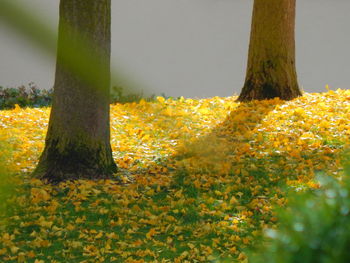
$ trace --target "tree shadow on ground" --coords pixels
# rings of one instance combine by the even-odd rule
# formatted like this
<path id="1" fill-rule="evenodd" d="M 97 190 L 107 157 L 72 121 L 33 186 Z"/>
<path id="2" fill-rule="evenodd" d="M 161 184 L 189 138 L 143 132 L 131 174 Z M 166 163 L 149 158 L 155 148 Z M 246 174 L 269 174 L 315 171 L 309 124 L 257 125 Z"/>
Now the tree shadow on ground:
<path id="1" fill-rule="evenodd" d="M 146 174 L 162 173 L 162 167 L 167 167 L 170 171 L 185 170 L 189 172 L 210 173 L 214 176 L 221 174 L 226 174 L 239 173 L 238 170 L 248 169 L 247 164 L 245 159 L 249 158 L 251 167 L 253 164 L 253 160 L 259 160 L 259 147 L 255 146 L 268 139 L 260 136 L 260 127 L 263 130 L 269 129 L 269 123 L 263 123 L 265 117 L 279 105 L 281 105 L 285 102 L 278 99 L 273 100 L 257 101 L 246 103 L 240 103 L 235 109 L 230 112 L 224 120 L 204 134 L 198 137 L 194 137 L 190 135 L 183 134 L 183 138 L 179 139 L 177 148 L 172 155 L 151 166 L 146 169 Z M 168 127 L 175 121 L 170 117 L 166 120 Z M 154 129 L 161 128 L 156 126 Z M 137 172 L 145 173 L 140 171 Z"/>
<path id="2" fill-rule="evenodd" d="M 208 169 L 208 171 L 217 171 L 220 173 L 230 173 L 233 167 L 240 163 L 242 157 L 248 156 L 253 158 L 256 154 L 255 150 L 250 143 L 257 137 L 261 124 L 265 117 L 279 105 L 284 101 L 276 100 L 259 101 L 248 103 L 240 103 L 236 109 L 229 113 L 225 120 L 211 130 L 208 134 L 197 139 L 193 142 L 182 142 L 183 147 L 179 149 L 177 153 L 172 158 L 180 162 L 187 169 L 193 169 L 190 164 L 197 161 L 201 169 Z"/>
<path id="3" fill-rule="evenodd" d="M 264 167 L 269 166 L 271 161 L 276 162 L 274 158 L 264 160 L 255 145 L 266 139 L 259 137 L 260 128 L 269 128 L 268 124 L 262 124 L 269 113 L 284 102 L 278 99 L 273 100 L 257 101 L 249 103 L 241 103 L 218 125 L 205 135 L 198 138 L 187 137 L 182 141 L 175 154 L 150 167 L 144 171 L 136 171 L 133 185 L 137 186 L 141 192 L 153 191 L 153 204 L 160 208 L 166 207 L 167 214 L 177 220 L 171 224 L 180 226 L 187 225 L 183 242 L 201 242 L 212 247 L 216 247 L 212 240 L 220 240 L 220 248 L 214 249 L 216 254 L 221 258 L 231 255 L 239 255 L 241 250 L 254 240 L 254 234 L 264 226 L 272 224 L 275 220 L 274 215 L 271 209 L 272 203 L 285 202 L 276 185 L 281 184 L 279 176 L 269 174 L 269 170 Z M 240 247 L 237 251 L 236 246 Z"/>
<path id="4" fill-rule="evenodd" d="M 327 155 L 327 150 L 313 149 L 302 151 L 298 144 L 299 137 L 289 134 L 284 131 L 287 127 L 275 127 L 280 123 L 273 123 L 269 117 L 270 113 L 277 114 L 283 113 L 284 104 L 289 103 L 276 99 L 238 104 L 221 123 L 213 128 L 205 135 L 194 138 L 184 136 L 174 154 L 143 171 L 137 171 L 135 175 L 135 183 L 142 192 L 151 190 L 154 195 L 153 204 L 159 207 L 166 207 L 167 214 L 177 219 L 172 224 L 180 226 L 188 224 L 187 233 L 184 238 L 183 242 L 202 242 L 214 248 L 216 254 L 221 258 L 232 255 L 239 256 L 240 251 L 255 241 L 257 234 L 264 228 L 274 225 L 277 221 L 273 207 L 283 205 L 286 200 L 286 185 L 301 187 L 318 187 L 313 181 L 314 175 L 314 170 L 320 167 L 334 166 L 334 162 Z M 290 126 L 294 117 L 281 115 L 281 121 L 291 117 L 287 122 Z M 221 249 L 213 240 L 220 240 Z M 168 123 L 174 122 L 170 116 Z M 321 161 L 322 165 L 318 166 Z"/>

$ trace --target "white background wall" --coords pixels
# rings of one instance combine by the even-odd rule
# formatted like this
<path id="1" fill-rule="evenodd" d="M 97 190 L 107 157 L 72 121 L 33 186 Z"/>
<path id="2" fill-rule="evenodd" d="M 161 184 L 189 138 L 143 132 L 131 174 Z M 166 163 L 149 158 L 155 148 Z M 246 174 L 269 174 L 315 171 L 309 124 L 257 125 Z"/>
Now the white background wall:
<path id="1" fill-rule="evenodd" d="M 112 0 L 113 15 L 112 26 L 112 61 L 144 89 L 144 93 L 164 93 L 170 96 L 201 97 L 216 96 L 227 96 L 240 92 L 244 80 L 253 0 Z M 300 84 L 306 92 L 323 92 L 325 84 L 329 84 L 332 88 L 350 88 L 350 33 L 350 0 L 297 0 L 297 25 L 296 30 L 297 52 L 297 68 Z M 46 57 L 38 50 L 0 23 L 0 86 L 16 86 L 34 81 L 40 88 L 50 88 L 53 84 L 55 59 Z M 30 9 L 36 12 L 38 16 L 44 16 L 48 23 L 56 30 L 58 21 L 58 0 L 20 0 Z"/>

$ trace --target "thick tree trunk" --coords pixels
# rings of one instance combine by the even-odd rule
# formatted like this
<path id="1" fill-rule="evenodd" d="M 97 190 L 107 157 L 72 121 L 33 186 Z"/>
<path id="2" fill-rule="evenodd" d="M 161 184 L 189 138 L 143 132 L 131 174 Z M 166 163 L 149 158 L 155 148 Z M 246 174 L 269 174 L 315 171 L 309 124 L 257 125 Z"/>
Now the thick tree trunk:
<path id="1" fill-rule="evenodd" d="M 110 44 L 111 0 L 60 0 L 60 14 L 56 70 L 53 101 L 46 140 L 45 148 L 40 158 L 39 163 L 34 173 L 37 177 L 56 183 L 61 181 L 82 178 L 105 178 L 116 171 L 116 166 L 112 156 L 110 141 L 109 112 L 109 96 Z M 105 68 L 106 76 L 99 87 L 94 87 L 76 74 L 70 72 L 63 60 L 67 38 L 74 43 L 85 39 L 101 55 L 100 66 Z"/>
<path id="2" fill-rule="evenodd" d="M 268 99 L 278 97 L 284 100 L 289 100 L 302 95 L 298 86 L 295 62 L 295 14 L 296 0 L 255 0 L 254 5 L 249 49 L 247 70 L 245 83 L 238 100 L 245 101 Z"/>

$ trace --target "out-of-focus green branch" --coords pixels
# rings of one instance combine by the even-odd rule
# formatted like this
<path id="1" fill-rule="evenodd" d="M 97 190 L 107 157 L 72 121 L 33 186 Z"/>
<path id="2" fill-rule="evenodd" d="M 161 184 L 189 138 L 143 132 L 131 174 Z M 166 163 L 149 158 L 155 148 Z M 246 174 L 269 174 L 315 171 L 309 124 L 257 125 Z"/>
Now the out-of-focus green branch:
<path id="1" fill-rule="evenodd" d="M 1 0 L 0 5 L 0 18 L 2 21 L 32 42 L 36 44 L 41 50 L 46 52 L 52 55 L 56 53 L 56 34 L 54 34 L 52 30 L 35 16 L 28 11 L 15 0 Z"/>
<path id="2" fill-rule="evenodd" d="M 44 24 L 41 20 L 34 16 L 26 10 L 14 0 L 2 0 L 0 8 L 0 16 L 2 20 L 29 40 L 37 45 L 42 50 L 52 55 L 56 55 L 56 36 L 50 28 Z M 98 52 L 90 46 L 86 41 L 74 39 L 75 40 L 65 39 L 59 43 L 65 51 L 60 58 L 60 61 L 66 69 L 75 74 L 88 83 L 94 88 L 97 88 L 104 84 L 107 80 L 104 68 L 97 66 L 101 63 L 98 63 L 99 59 Z"/>
<path id="3" fill-rule="evenodd" d="M 39 49 L 52 56 L 56 57 L 56 47 L 57 37 L 54 30 L 53 30 L 41 19 L 27 10 L 15 0 L 0 0 L 0 20 L 31 42 L 35 44 Z M 111 75 L 105 70 L 109 70 L 100 66 L 101 57 L 98 51 L 84 39 L 82 38 L 73 40 L 67 39 L 61 42 L 60 43 L 65 51 L 60 58 L 61 63 L 70 71 L 86 82 L 92 87 L 96 89 L 104 85 L 105 82 L 110 80 L 105 77 Z M 112 74 L 113 79 L 122 81 L 125 86 L 129 88 L 135 88 L 135 82 L 125 78 L 124 74 L 120 74 L 120 70 L 116 71 L 112 70 Z"/>

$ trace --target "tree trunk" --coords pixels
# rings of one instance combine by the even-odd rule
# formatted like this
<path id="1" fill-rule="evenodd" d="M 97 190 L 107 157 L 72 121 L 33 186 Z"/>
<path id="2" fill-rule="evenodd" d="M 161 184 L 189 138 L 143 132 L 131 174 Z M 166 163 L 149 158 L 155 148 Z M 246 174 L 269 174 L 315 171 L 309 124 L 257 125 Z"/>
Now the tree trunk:
<path id="1" fill-rule="evenodd" d="M 295 62 L 295 16 L 296 0 L 255 0 L 254 5 L 249 49 L 247 70 L 245 82 L 244 86 L 238 99 L 240 101 L 246 101 L 268 99 L 278 97 L 284 100 L 289 100 L 301 95 L 298 85 Z"/>
<path id="2" fill-rule="evenodd" d="M 46 137 L 45 148 L 40 158 L 39 163 L 33 174 L 40 178 L 46 179 L 50 182 L 55 183 L 62 181 L 83 178 L 103 178 L 109 176 L 115 172 L 117 168 L 113 159 L 110 141 L 109 112 L 110 74 L 111 0 L 60 0 L 60 13 L 56 71 L 54 87 L 53 102 L 50 117 L 48 131 Z M 82 39 L 88 42 L 100 56 L 100 66 L 105 68 L 106 77 L 97 88 L 86 81 L 81 76 L 71 72 L 64 63 L 65 44 L 68 39 L 72 43 L 79 43 Z"/>

